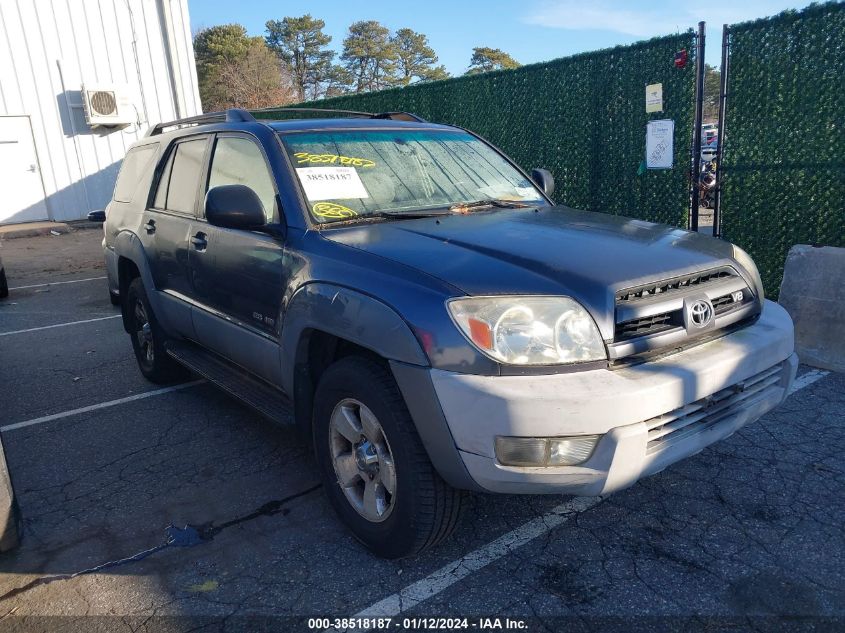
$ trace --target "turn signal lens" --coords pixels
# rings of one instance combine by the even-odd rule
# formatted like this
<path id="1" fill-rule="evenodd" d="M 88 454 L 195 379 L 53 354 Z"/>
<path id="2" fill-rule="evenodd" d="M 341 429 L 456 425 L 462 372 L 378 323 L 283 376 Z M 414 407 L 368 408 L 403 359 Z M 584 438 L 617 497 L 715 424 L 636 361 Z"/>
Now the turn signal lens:
<path id="1" fill-rule="evenodd" d="M 469 318 L 468 323 L 471 337 L 473 342 L 478 346 L 489 351 L 493 348 L 493 339 L 492 332 L 489 325 L 485 322 L 474 318 Z"/>
<path id="2" fill-rule="evenodd" d="M 497 436 L 495 442 L 496 457 L 500 464 L 508 466 L 535 467 L 566 466 L 581 464 L 590 458 L 600 437 L 599 435 L 551 438 L 538 438 Z"/>
<path id="3" fill-rule="evenodd" d="M 591 456 L 600 436 L 589 436 L 558 438 L 549 438 L 550 451 L 548 465 L 553 466 L 557 466 L 576 465 L 584 462 Z"/>

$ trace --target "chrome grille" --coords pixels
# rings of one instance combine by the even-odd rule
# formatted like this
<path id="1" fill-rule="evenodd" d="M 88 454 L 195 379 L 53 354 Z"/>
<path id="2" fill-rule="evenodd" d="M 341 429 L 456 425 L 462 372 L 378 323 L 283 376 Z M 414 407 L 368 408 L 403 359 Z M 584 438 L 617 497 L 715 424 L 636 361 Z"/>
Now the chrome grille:
<path id="1" fill-rule="evenodd" d="M 735 277 L 736 273 L 729 266 L 688 275 L 681 276 L 658 282 L 646 284 L 624 290 L 616 294 L 616 305 L 650 297 L 701 286 L 730 277 Z"/>
<path id="2" fill-rule="evenodd" d="M 615 292 L 615 310 L 613 339 L 608 344 L 608 354 L 612 363 L 628 357 L 636 357 L 661 350 L 682 349 L 694 339 L 704 340 L 715 330 L 721 330 L 753 318 L 759 311 L 760 304 L 744 279 L 731 266 L 721 266 L 707 270 L 677 276 L 648 284 L 642 284 Z M 699 300 L 707 300 L 714 306 L 714 325 L 704 329 L 689 328 L 685 314 L 691 304 Z"/>
<path id="3" fill-rule="evenodd" d="M 666 331 L 682 325 L 682 316 L 681 311 L 677 311 L 667 312 L 645 317 L 631 320 L 616 324 L 614 341 L 621 341 Z"/>
<path id="4" fill-rule="evenodd" d="M 780 363 L 772 367 L 711 395 L 670 412 L 646 421 L 648 432 L 647 454 L 654 453 L 682 439 L 711 427 L 734 413 L 752 398 L 763 398 L 779 386 L 784 363 Z"/>
<path id="5" fill-rule="evenodd" d="M 712 304 L 716 315 L 724 314 L 732 310 L 739 305 L 740 305 L 750 297 L 744 296 L 740 301 L 736 301 L 733 296 L 733 292 L 729 294 L 723 295 L 712 300 Z"/>

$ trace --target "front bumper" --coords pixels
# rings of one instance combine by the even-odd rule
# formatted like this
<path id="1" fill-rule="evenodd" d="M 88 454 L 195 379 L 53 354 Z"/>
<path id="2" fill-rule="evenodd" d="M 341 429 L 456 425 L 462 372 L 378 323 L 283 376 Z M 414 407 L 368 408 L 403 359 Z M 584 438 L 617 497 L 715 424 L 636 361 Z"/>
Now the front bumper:
<path id="1" fill-rule="evenodd" d="M 431 379 L 462 462 L 470 476 L 480 488 L 493 492 L 598 495 L 622 489 L 680 459 L 696 453 L 774 408 L 786 397 L 797 368 L 791 318 L 780 306 L 767 300 L 758 322 L 731 334 L 658 360 L 616 370 L 607 369 L 542 376 L 478 376 L 431 369 Z M 596 434 L 603 435 L 591 457 L 578 467 L 504 467 L 495 459 L 494 444 L 496 435 L 546 437 Z"/>

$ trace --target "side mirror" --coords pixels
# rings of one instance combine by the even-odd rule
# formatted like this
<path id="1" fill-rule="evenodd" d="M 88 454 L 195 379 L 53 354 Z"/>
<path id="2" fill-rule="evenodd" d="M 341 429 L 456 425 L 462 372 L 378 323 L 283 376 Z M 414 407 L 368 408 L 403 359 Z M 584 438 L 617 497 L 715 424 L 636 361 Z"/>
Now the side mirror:
<path id="1" fill-rule="evenodd" d="M 88 213 L 87 216 L 88 221 L 91 222 L 102 223 L 106 221 L 106 215 L 105 210 L 95 210 Z"/>
<path id="2" fill-rule="evenodd" d="M 539 168 L 534 168 L 531 173 L 531 178 L 534 182 L 537 185 L 542 189 L 547 196 L 551 197 L 554 191 L 554 178 L 548 170 Z"/>
<path id="3" fill-rule="evenodd" d="M 266 218 L 263 206 L 256 193 L 249 187 L 239 184 L 215 186 L 207 192 L 205 199 L 205 218 L 212 225 L 227 228 L 252 230 L 259 229 L 266 224 Z"/>

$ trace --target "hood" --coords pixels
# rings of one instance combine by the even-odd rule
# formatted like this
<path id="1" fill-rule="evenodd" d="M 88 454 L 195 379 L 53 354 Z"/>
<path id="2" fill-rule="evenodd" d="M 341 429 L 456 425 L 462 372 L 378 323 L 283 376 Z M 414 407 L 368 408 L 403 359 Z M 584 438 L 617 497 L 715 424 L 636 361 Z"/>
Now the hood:
<path id="1" fill-rule="evenodd" d="M 737 267 L 732 258 L 732 246 L 726 242 L 676 228 L 607 214 L 580 211 L 558 206 L 546 208 L 505 210 L 348 226 L 322 231 L 326 238 L 420 270 L 474 296 L 510 294 L 565 295 L 578 300 L 593 314 L 604 336 L 613 336 L 614 296 L 617 290 L 727 264 Z"/>

